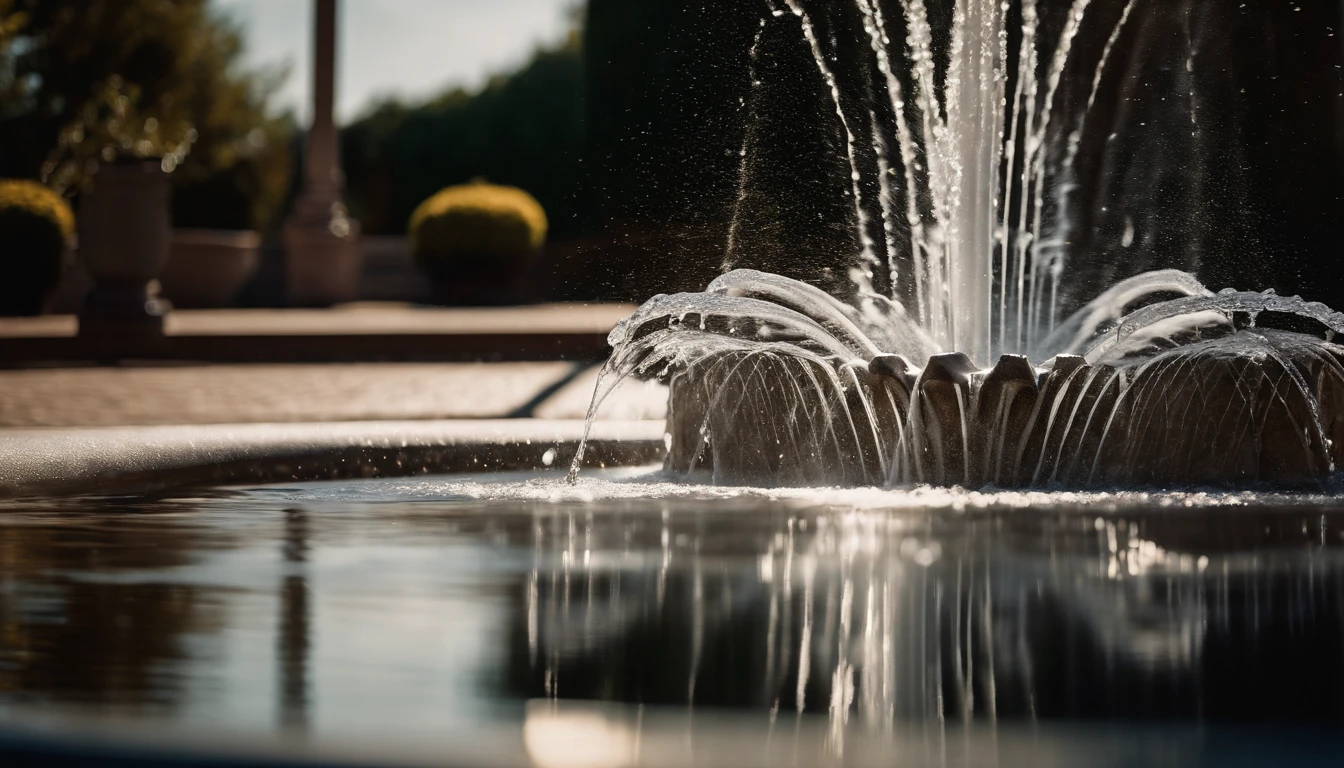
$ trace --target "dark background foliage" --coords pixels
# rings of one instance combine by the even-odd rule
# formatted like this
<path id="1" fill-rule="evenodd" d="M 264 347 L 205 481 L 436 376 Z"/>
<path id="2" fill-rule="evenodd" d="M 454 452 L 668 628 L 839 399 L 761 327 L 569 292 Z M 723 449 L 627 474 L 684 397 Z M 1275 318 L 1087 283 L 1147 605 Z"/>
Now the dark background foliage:
<path id="1" fill-rule="evenodd" d="M 496 78 L 477 94 L 455 89 L 417 106 L 388 100 L 343 130 L 342 149 L 352 211 L 368 233 L 403 234 L 414 208 L 443 187 L 478 177 L 528 190 L 545 206 L 555 235 L 562 238 L 592 230 L 592 207 L 583 189 L 581 156 L 584 131 L 584 96 L 579 34 L 575 32 L 563 45 L 539 50 L 521 70 Z"/>
<path id="2" fill-rule="evenodd" d="M 81 125 L 78 141 L 62 141 L 98 107 L 101 93 L 123 94 L 137 120 L 123 119 L 119 135 L 149 143 L 139 154 L 164 154 L 178 135 L 194 130 L 195 141 L 175 174 L 174 214 L 177 225 L 228 228 L 264 228 L 277 222 L 291 178 L 293 126 L 288 116 L 273 114 L 268 101 L 283 72 L 249 72 L 240 68 L 242 41 L 239 32 L 201 0 L 0 0 L 0 16 L 12 33 L 0 37 L 0 177 L 58 178 L 66 165 L 74 169 L 72 195 L 90 163 L 100 162 L 107 137 Z M 58 188 L 67 186 L 64 178 L 55 179 Z"/>
<path id="3" fill-rule="evenodd" d="M 538 299 L 641 299 L 655 292 L 699 289 L 726 265 L 771 268 L 842 292 L 857 249 L 842 132 L 796 21 L 772 18 L 769 0 L 588 0 L 569 39 L 540 50 L 524 65 L 472 93 L 456 89 L 421 103 L 385 101 L 344 129 L 342 148 L 352 210 L 370 234 L 403 234 L 414 205 L 444 186 L 480 177 L 528 189 L 545 205 L 553 237 L 535 280 Z M 1336 263 L 1344 233 L 1344 110 L 1340 4 L 1267 0 L 1140 0 L 1117 46 L 1084 133 L 1070 242 L 1072 264 L 1099 284 L 1146 268 L 1173 266 L 1196 270 L 1212 286 L 1266 287 L 1340 304 L 1344 275 Z M 271 228 L 282 219 L 300 147 L 291 119 L 269 105 L 277 73 L 242 71 L 239 34 L 203 0 L 0 0 L 0 176 L 39 178 L 58 148 L 57 137 L 113 74 L 138 87 L 137 105 L 167 125 L 189 113 L 198 138 L 176 176 L 175 221 L 181 226 Z M 803 0 L 833 56 L 847 114 L 887 111 L 854 4 Z M 1075 126 L 1087 97 L 1095 60 L 1125 0 L 1094 0 L 1075 46 L 1059 101 L 1057 126 Z M 1059 33 L 1068 0 L 1041 0 L 1046 39 Z M 946 35 L 946 3 L 930 3 L 938 33 Z M 900 3 L 882 0 L 888 19 L 900 26 Z M 1132 248 L 1120 245 L 1129 224 L 1137 231 Z M 1080 282 L 1074 304 L 1094 289 Z"/>
<path id="4" fill-rule="evenodd" d="M 1340 4 L 1252 0 L 1234 5 L 1217 0 L 1139 1 L 1117 45 L 1082 140 L 1070 259 L 1080 273 L 1097 279 L 1073 282 L 1075 305 L 1108 281 L 1152 267 L 1193 269 L 1212 287 L 1271 288 L 1339 305 L 1344 292 L 1344 271 L 1337 262 L 1344 236 L 1344 111 Z M 605 286 L 609 293 L 636 296 L 700 286 L 723 263 L 772 269 L 844 291 L 842 271 L 856 252 L 842 130 L 796 23 L 770 23 L 757 41 L 757 89 L 750 88 L 748 55 L 770 3 L 705 3 L 700 0 L 591 0 L 589 19 L 589 150 L 601 220 L 606 226 L 603 262 L 628 264 Z M 844 109 L 852 116 L 881 108 L 873 70 L 856 62 L 871 58 L 852 4 L 804 0 L 842 84 Z M 1072 57 L 1057 108 L 1056 125 L 1074 126 L 1089 93 L 1097 54 L 1123 9 L 1124 0 L 1094 1 Z M 1070 4 L 1065 0 L 1045 0 L 1041 5 L 1046 40 L 1056 38 Z M 946 36 L 946 4 L 930 3 L 936 34 Z M 1128 215 L 1138 233 L 1133 247 L 1120 247 Z M 882 0 L 888 20 L 901 20 L 900 3 Z"/>

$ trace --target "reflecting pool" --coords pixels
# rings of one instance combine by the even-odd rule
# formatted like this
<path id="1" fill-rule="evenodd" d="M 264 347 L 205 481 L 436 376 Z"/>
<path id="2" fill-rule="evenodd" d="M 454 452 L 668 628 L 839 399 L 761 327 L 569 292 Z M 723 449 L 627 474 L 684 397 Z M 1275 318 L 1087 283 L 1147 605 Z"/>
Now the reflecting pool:
<path id="1" fill-rule="evenodd" d="M 186 748 L 334 762 L 476 765 L 813 765 L 818 763 L 1059 765 L 1248 764 L 1334 764 L 1344 753 L 1344 620 L 1344 505 L 1326 495 L 1258 493 L 984 494 L 950 490 L 744 490 L 675 485 L 627 472 L 587 478 L 572 488 L 557 474 L 219 489 L 170 496 L 5 502 L 0 513 L 0 750 L 84 743 L 91 750 Z"/>

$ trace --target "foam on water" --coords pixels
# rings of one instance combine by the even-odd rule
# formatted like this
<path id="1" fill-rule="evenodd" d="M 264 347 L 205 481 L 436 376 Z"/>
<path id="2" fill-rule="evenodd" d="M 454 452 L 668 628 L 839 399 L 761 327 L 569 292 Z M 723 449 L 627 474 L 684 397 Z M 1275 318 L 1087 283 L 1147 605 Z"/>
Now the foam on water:
<path id="1" fill-rule="evenodd" d="M 1050 512 L 1067 510 L 1083 514 L 1102 515 L 1137 510 L 1182 510 L 1297 508 L 1336 504 L 1339 498 L 1330 490 L 1319 492 L 1196 489 L 1164 491 L 1108 490 L 971 490 L 959 487 L 918 486 L 909 488 L 849 487 L 769 488 L 742 486 L 716 486 L 682 480 L 656 466 L 589 471 L 576 483 L 567 483 L 559 472 L 517 472 L 470 476 L 312 483 L 280 488 L 253 490 L 251 494 L 278 495 L 292 502 L 354 504 L 385 502 L 469 501 L 474 502 L 535 502 L 561 504 L 639 501 L 706 501 L 705 511 L 729 513 L 738 508 L 754 514 L 760 507 L 735 505 L 731 502 L 771 502 L 798 508 L 823 508 L 858 511 L 900 511 L 907 510 L 965 512 L 1035 509 Z"/>

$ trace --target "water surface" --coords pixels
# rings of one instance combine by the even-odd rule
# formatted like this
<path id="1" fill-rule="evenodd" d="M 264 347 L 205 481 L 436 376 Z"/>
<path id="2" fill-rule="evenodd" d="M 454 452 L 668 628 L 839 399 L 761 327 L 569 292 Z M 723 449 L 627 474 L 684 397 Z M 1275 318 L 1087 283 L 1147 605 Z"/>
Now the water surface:
<path id="1" fill-rule="evenodd" d="M 1231 764 L 1267 755 L 1324 765 L 1344 755 L 1332 733 L 1344 720 L 1344 504 L 1327 495 L 1258 493 L 1077 494 L 706 489 L 624 473 L 563 485 L 558 475 L 383 481 L 217 490 L 174 496 L 7 502 L 0 512 L 0 719 L 9 728 L 91 729 L 193 744 L 206 734 L 226 746 L 281 743 L 343 755 L 342 744 L 362 744 L 374 760 L 474 764 L 814 764 L 819 760 L 884 763 L 1069 764 Z"/>

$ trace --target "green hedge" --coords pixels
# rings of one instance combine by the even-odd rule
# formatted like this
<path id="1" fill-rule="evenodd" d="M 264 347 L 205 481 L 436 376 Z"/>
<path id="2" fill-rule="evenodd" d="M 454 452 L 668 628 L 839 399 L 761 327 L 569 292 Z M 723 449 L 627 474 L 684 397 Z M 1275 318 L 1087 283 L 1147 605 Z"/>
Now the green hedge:
<path id="1" fill-rule="evenodd" d="M 545 241 L 548 225 L 546 214 L 540 204 L 528 193 L 518 188 L 484 183 L 472 183 L 445 188 L 422 203 L 412 214 L 409 230 L 412 249 L 418 262 L 425 266 L 493 259 L 523 259 L 537 251 Z"/>
<path id="2" fill-rule="evenodd" d="M 0 272 L 0 314 L 15 315 L 29 315 L 40 314 L 48 297 L 60 279 L 64 251 L 75 226 L 73 213 L 64 199 L 48 188 L 35 182 L 22 180 L 0 180 Z"/>

